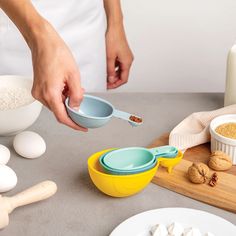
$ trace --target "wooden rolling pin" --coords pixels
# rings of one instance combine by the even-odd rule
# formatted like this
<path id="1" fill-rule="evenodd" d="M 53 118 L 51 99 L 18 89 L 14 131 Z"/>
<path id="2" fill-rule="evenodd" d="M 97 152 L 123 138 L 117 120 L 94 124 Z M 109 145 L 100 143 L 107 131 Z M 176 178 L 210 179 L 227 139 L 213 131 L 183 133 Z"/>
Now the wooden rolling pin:
<path id="1" fill-rule="evenodd" d="M 20 193 L 19 193 L 12 197 L 2 197 L 0 194 L 0 229 L 2 229 L 7 226 L 8 226 L 9 222 L 9 215 L 15 208 L 43 200 L 48 198 L 55 194 L 57 190 L 57 186 L 54 182 L 50 181 L 44 181 Z"/>

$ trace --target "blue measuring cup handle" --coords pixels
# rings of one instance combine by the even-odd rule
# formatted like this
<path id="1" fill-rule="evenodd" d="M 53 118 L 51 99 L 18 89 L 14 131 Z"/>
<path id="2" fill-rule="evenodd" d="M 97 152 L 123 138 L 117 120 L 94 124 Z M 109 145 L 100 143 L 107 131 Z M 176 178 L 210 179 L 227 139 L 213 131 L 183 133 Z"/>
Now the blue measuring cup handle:
<path id="1" fill-rule="evenodd" d="M 159 157 L 172 158 L 176 157 L 178 153 L 178 149 L 176 147 L 167 145 L 166 146 L 162 146 L 149 149 L 153 154 L 155 157 Z"/>
<path id="2" fill-rule="evenodd" d="M 130 121 L 130 116 L 134 116 L 132 114 L 122 111 L 115 109 L 114 108 L 113 115 L 114 117 L 122 119 L 128 121 L 131 125 L 135 127 L 141 125 L 142 123 L 143 122 L 138 123 L 131 120 Z"/>

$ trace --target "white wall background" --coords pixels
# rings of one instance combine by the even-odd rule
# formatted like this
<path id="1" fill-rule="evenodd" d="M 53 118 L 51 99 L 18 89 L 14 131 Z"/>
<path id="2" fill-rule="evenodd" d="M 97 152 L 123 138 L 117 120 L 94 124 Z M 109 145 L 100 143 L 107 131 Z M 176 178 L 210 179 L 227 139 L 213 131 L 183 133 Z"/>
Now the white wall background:
<path id="1" fill-rule="evenodd" d="M 236 0 L 123 0 L 122 2 L 127 33 L 129 41 L 135 55 L 135 61 L 129 83 L 117 91 L 147 91 L 170 92 L 218 92 L 224 91 L 225 75 L 227 52 L 236 40 Z"/>

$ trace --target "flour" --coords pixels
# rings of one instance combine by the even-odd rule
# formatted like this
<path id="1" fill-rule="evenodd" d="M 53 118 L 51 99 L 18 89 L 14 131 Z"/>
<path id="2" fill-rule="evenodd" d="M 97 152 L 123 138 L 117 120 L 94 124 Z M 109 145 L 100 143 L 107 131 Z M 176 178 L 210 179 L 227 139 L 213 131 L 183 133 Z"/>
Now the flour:
<path id="1" fill-rule="evenodd" d="M 13 109 L 29 104 L 34 100 L 32 96 L 31 95 L 30 91 L 24 88 L 17 87 L 19 88 L 0 88 L 0 111 L 3 110 L 8 110 Z"/>

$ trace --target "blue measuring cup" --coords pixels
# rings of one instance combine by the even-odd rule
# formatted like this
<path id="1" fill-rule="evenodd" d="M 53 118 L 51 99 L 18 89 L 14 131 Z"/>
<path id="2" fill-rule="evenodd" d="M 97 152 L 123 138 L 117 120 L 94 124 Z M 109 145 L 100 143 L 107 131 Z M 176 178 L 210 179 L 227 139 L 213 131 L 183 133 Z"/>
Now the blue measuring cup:
<path id="1" fill-rule="evenodd" d="M 113 105 L 107 101 L 101 98 L 94 96 L 85 94 L 82 102 L 80 105 L 80 109 L 77 111 L 73 109 L 69 106 L 69 98 L 65 99 L 65 104 L 68 114 L 73 121 L 77 124 L 83 127 L 88 128 L 96 128 L 101 127 L 108 123 L 111 119 L 113 117 L 119 118 L 129 122 L 132 126 L 138 126 L 142 124 L 142 122 L 136 122 L 131 120 L 130 117 L 133 116 L 137 117 L 137 116 L 126 112 L 115 109 Z"/>

